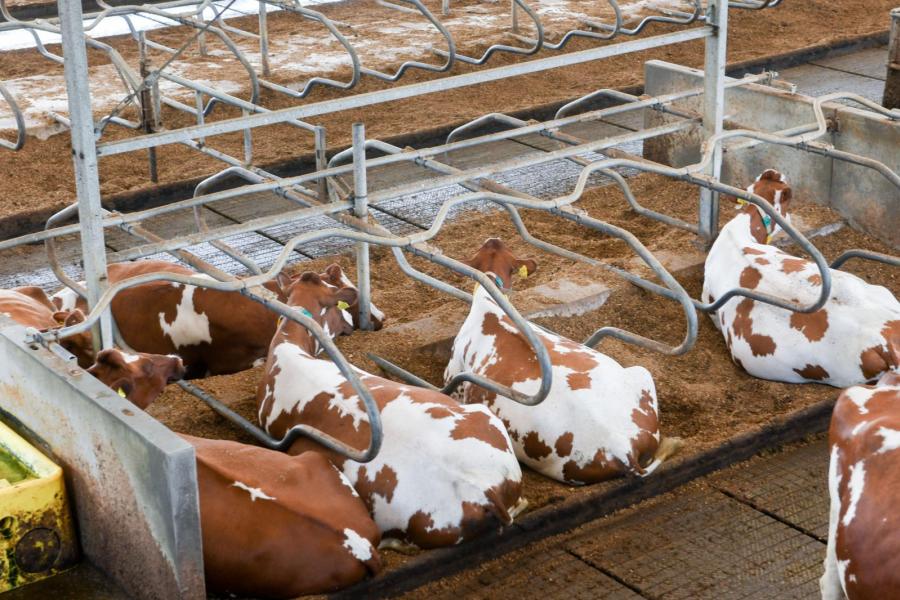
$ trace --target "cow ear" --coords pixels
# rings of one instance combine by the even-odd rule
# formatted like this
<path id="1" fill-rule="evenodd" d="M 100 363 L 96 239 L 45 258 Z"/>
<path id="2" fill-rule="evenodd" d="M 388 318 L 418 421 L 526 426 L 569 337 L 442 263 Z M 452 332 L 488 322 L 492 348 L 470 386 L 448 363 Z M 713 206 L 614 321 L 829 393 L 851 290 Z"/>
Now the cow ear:
<path id="1" fill-rule="evenodd" d="M 79 309 L 74 309 L 69 313 L 64 322 L 65 326 L 71 326 L 82 322 L 86 320 L 84 313 Z"/>
<path id="2" fill-rule="evenodd" d="M 537 271 L 537 262 L 533 259 L 518 259 L 513 262 L 514 269 L 523 279 Z"/>
<path id="3" fill-rule="evenodd" d="M 288 290 L 290 289 L 292 282 L 291 277 L 287 274 L 281 271 L 276 277 L 274 281 L 276 287 L 276 291 L 282 298 L 287 297 Z"/>
<path id="4" fill-rule="evenodd" d="M 336 291 L 334 296 L 335 298 L 335 304 L 342 301 L 349 305 L 355 304 L 358 300 L 358 295 L 357 290 L 351 287 L 343 287 Z"/>
<path id="5" fill-rule="evenodd" d="M 324 274 L 330 284 L 337 286 L 341 286 L 343 279 L 343 271 L 341 267 L 337 263 L 333 263 L 326 268 Z"/>
<path id="6" fill-rule="evenodd" d="M 119 351 L 113 348 L 109 348 L 100 351 L 96 356 L 95 362 L 98 364 L 103 364 L 114 367 L 118 367 L 124 364 L 122 355 Z"/>

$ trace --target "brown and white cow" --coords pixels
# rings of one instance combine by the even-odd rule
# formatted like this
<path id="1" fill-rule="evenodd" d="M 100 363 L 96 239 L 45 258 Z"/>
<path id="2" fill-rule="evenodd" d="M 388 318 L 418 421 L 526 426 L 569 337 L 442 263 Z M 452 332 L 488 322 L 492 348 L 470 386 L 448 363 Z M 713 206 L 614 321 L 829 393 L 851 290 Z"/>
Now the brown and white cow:
<path id="1" fill-rule="evenodd" d="M 88 369 L 89 373 L 142 409 L 146 409 L 162 392 L 167 385 L 183 378 L 186 371 L 180 357 L 172 355 L 160 355 L 141 353 L 132 354 L 115 348 L 103 350 L 97 354 L 94 364 Z"/>
<path id="2" fill-rule="evenodd" d="M 842 387 L 873 381 L 886 371 L 900 366 L 900 302 L 884 287 L 870 284 L 849 273 L 831 269 L 832 288 L 828 301 L 822 309 L 810 314 L 797 313 L 739 296 L 730 300 L 711 317 L 723 334 L 734 361 L 754 377 L 792 383 L 817 382 Z M 708 302 L 739 286 L 803 304 L 811 304 L 819 297 L 822 281 L 815 263 L 786 253 L 768 243 L 781 228 L 753 205 L 746 204 L 722 230 L 709 252 L 705 265 L 703 300 Z M 788 219 L 792 190 L 781 173 L 771 169 L 765 172 L 747 189 L 768 200 L 781 215 Z"/>
<path id="3" fill-rule="evenodd" d="M 825 572 L 819 583 L 823 600 L 879 600 L 896 597 L 900 591 L 900 505 L 897 498 L 900 493 L 900 372 L 892 371 L 882 376 L 877 385 L 850 387 L 843 392 L 836 402 L 829 432 L 830 462 L 828 478 L 830 499 L 829 535 L 825 563 Z"/>
<path id="4" fill-rule="evenodd" d="M 41 288 L 32 286 L 7 290 L 0 290 L 0 314 L 9 318 L 26 327 L 32 327 L 43 332 L 48 330 L 78 324 L 86 319 L 81 310 L 59 310 Z M 73 354 L 82 368 L 91 366 L 93 355 L 92 337 L 89 332 L 68 337 L 60 341 L 60 345 Z"/>
<path id="5" fill-rule="evenodd" d="M 439 392 L 400 384 L 359 371 L 360 378 L 372 393 L 380 411 L 383 428 L 383 444 L 377 457 L 364 465 L 330 453 L 369 508 L 384 537 L 425 548 L 455 544 L 499 523 L 509 525 L 516 511 L 524 507 L 520 499 L 521 471 L 502 423 L 482 406 L 463 406 Z M 266 373 L 257 395 L 260 422 L 271 435 L 281 437 L 294 425 L 307 423 L 359 449 L 369 444 L 370 428 L 362 401 L 332 361 L 316 358 L 317 343 L 304 326 L 286 320 L 273 339 L 266 365 Z M 307 272 L 291 285 L 288 302 L 321 323 L 341 300 L 351 305 L 357 293 L 352 288 L 335 288 L 323 282 L 316 273 Z M 302 438 L 290 451 L 294 453 L 322 447 Z"/>
<path id="6" fill-rule="evenodd" d="M 112 311 L 122 337 L 131 348 L 152 354 L 177 354 L 184 360 L 189 378 L 232 373 L 247 369 L 263 361 L 276 328 L 277 315 L 260 304 L 236 292 L 226 292 L 162 281 L 148 283 L 123 290 L 112 300 Z M 150 273 L 169 273 L 198 277 L 206 277 L 184 266 L 160 260 L 145 260 L 134 262 L 110 264 L 107 270 L 111 283 Z M 61 309 L 85 308 L 84 301 L 68 288 L 54 294 L 54 300 Z M 282 297 L 282 286 L 289 287 L 292 278 L 282 275 L 265 287 Z M 349 333 L 338 320 L 332 319 L 333 334 Z M 346 278 L 341 271 L 339 277 Z"/>
<path id="7" fill-rule="evenodd" d="M 639 366 L 624 368 L 612 359 L 590 348 L 537 328 L 532 328 L 547 348 L 552 365 L 552 385 L 548 396 L 538 406 L 526 406 L 468 383 L 461 386 L 461 396 L 466 403 L 484 403 L 501 419 L 510 433 L 518 459 L 548 477 L 571 484 L 593 483 L 627 473 L 648 475 L 679 446 L 677 438 L 660 439 L 657 400 L 653 379 L 647 370 Z M 477 286 L 469 314 L 454 341 L 451 359 L 445 371 L 445 381 L 462 372 L 474 372 L 526 394 L 536 393 L 540 384 L 540 369 L 533 350 L 511 321 L 481 286 Z M 501 240 L 494 238 L 487 240 L 467 264 L 497 279 L 498 288 L 510 290 L 514 273 L 526 276 L 536 270 L 536 261 L 517 259 Z"/>
<path id="8" fill-rule="evenodd" d="M 332 592 L 380 571 L 380 559 L 376 550 L 381 536 L 367 509 L 345 477 L 321 454 L 310 452 L 295 456 L 230 441 L 221 441 L 180 435 L 195 448 L 196 456 L 205 574 L 210 591 L 249 597 L 293 598 L 299 595 Z M 161 393 L 164 383 L 184 372 L 178 357 L 126 353 L 115 348 L 100 352 L 90 373 L 143 409 Z"/>

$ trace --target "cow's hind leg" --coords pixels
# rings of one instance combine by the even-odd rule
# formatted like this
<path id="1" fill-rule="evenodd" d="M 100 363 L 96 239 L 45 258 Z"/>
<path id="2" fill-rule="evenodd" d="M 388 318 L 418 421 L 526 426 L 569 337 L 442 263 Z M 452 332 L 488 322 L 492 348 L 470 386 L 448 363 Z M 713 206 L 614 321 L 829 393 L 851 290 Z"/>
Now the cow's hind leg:
<path id="1" fill-rule="evenodd" d="M 843 600 L 844 596 L 839 568 L 837 563 L 836 548 L 836 542 L 838 523 L 840 516 L 840 506 L 838 464 L 838 450 L 836 446 L 832 450 L 829 466 L 828 482 L 830 502 L 829 532 L 824 565 L 824 573 L 820 579 L 820 591 L 823 600 Z"/>

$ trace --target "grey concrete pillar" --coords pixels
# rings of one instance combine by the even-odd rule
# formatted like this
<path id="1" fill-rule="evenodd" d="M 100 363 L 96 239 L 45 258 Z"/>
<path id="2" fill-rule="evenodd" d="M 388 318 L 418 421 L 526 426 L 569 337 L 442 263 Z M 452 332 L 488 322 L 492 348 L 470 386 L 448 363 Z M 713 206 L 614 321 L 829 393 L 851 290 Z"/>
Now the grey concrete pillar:
<path id="1" fill-rule="evenodd" d="M 891 11 L 891 28 L 885 88 L 882 105 L 889 109 L 900 108 L 900 6 Z"/>

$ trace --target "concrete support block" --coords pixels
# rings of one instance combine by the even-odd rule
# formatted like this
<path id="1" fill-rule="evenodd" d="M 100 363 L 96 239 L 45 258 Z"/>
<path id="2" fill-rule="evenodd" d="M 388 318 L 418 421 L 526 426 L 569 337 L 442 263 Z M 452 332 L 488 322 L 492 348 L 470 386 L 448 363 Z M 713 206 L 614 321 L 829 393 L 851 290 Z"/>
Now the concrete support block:
<path id="1" fill-rule="evenodd" d="M 131 597 L 151 599 L 205 598 L 195 460 L 193 447 L 72 363 L 50 351 L 27 343 L 25 329 L 0 315 L 0 410 L 4 421 L 63 466 L 79 530 L 81 546 L 87 558 L 116 581 Z"/>
<path id="2" fill-rule="evenodd" d="M 889 109 L 900 108 L 900 6 L 891 11 L 890 15 L 891 19 L 891 28 L 887 66 L 887 73 L 882 105 Z"/>

